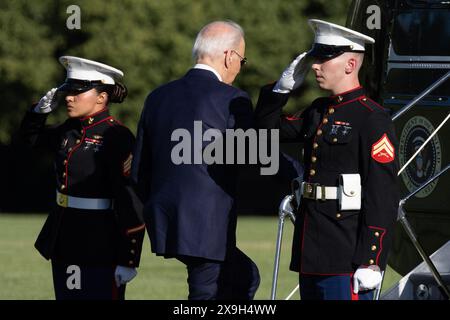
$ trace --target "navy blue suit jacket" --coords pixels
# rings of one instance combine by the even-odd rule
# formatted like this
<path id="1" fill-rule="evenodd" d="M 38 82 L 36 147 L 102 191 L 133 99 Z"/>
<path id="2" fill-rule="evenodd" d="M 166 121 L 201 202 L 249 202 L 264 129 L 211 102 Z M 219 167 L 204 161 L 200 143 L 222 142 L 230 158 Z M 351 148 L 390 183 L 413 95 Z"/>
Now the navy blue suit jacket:
<path id="1" fill-rule="evenodd" d="M 164 85 L 151 92 L 145 102 L 138 129 L 137 139 L 132 171 L 132 176 L 140 188 L 145 205 L 144 214 L 153 252 L 168 257 L 179 255 L 186 255 L 224 261 L 227 248 L 236 245 L 235 236 L 236 225 L 235 192 L 237 178 L 235 165 L 205 164 L 174 164 L 171 158 L 172 148 L 180 142 L 171 140 L 172 131 L 184 127 L 194 138 L 194 121 L 202 121 L 202 131 L 212 128 L 219 129 L 224 135 L 226 129 L 244 128 L 244 130 L 252 126 L 253 112 L 251 101 L 245 92 L 222 82 L 210 71 L 192 68 L 184 77 Z M 202 142 L 203 149 L 210 142 Z"/>

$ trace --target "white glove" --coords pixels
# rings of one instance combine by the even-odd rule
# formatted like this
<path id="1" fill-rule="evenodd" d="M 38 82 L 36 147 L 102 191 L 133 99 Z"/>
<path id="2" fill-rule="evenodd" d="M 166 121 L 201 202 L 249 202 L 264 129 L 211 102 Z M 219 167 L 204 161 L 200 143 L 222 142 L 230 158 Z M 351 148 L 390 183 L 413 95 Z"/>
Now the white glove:
<path id="1" fill-rule="evenodd" d="M 120 265 L 116 267 L 115 274 L 115 279 L 117 287 L 119 287 L 131 281 L 137 274 L 136 268 L 132 268 L 121 266 Z"/>
<path id="2" fill-rule="evenodd" d="M 39 102 L 34 109 L 34 112 L 37 113 L 45 114 L 50 112 L 57 106 L 55 105 L 54 105 L 52 110 L 52 101 L 57 88 L 53 88 L 47 92 L 46 95 L 41 98 Z"/>
<path id="3" fill-rule="evenodd" d="M 289 66 L 285 69 L 280 78 L 274 87 L 273 92 L 282 93 L 288 93 L 293 90 L 299 87 L 303 82 L 310 69 L 311 65 L 311 59 L 306 58 L 307 52 L 303 52 L 293 60 Z"/>
<path id="4" fill-rule="evenodd" d="M 367 267 L 359 267 L 356 271 L 353 276 L 353 291 L 356 295 L 359 291 L 375 289 L 380 285 L 382 280 L 382 276 L 380 270 L 378 266 L 371 266 Z"/>

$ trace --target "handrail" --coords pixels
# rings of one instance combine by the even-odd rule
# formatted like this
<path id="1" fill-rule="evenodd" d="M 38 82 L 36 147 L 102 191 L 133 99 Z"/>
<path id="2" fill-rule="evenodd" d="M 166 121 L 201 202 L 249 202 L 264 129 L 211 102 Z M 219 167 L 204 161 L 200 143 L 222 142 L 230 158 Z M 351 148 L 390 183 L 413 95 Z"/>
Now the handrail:
<path id="1" fill-rule="evenodd" d="M 450 76 L 450 71 L 447 72 L 447 73 L 431 85 L 421 93 L 409 103 L 399 111 L 395 114 L 393 115 L 392 120 L 394 121 L 404 113 L 406 112 L 421 100 L 432 91 L 438 87 L 447 80 Z"/>
<path id="2" fill-rule="evenodd" d="M 443 174 L 450 168 L 450 164 L 448 164 L 445 168 L 440 171 L 439 173 L 432 177 L 423 184 L 413 192 L 411 193 L 406 197 L 400 201 L 403 204 L 413 196 L 425 188 L 425 187 L 438 178 Z"/>

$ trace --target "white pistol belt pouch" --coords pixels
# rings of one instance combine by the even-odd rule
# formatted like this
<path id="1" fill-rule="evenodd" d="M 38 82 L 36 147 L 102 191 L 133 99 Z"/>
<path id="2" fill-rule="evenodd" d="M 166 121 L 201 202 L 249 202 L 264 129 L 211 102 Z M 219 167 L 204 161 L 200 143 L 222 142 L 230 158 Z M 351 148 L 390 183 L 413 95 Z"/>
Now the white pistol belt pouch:
<path id="1" fill-rule="evenodd" d="M 338 196 L 339 204 L 339 210 L 361 210 L 361 180 L 359 174 L 341 174 L 339 180 Z"/>

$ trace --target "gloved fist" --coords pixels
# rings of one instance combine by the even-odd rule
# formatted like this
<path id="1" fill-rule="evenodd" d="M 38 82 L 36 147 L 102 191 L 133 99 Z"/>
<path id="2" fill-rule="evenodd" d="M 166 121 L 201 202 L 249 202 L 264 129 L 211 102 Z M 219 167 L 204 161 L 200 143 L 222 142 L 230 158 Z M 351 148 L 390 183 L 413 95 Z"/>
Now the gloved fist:
<path id="1" fill-rule="evenodd" d="M 117 287 L 119 287 L 131 281 L 137 274 L 137 272 L 135 268 L 131 268 L 122 266 L 117 266 L 115 272 L 115 279 Z"/>
<path id="2" fill-rule="evenodd" d="M 53 88 L 47 92 L 46 95 L 41 98 L 39 102 L 34 109 L 34 112 L 37 113 L 45 114 L 50 112 L 56 107 L 55 103 L 52 107 L 52 102 L 57 88 Z"/>
<path id="3" fill-rule="evenodd" d="M 307 56 L 307 52 L 303 52 L 293 60 L 289 66 L 285 69 L 280 78 L 274 87 L 273 91 L 279 93 L 288 93 L 293 90 L 299 87 L 303 82 L 306 76 L 310 69 L 312 63 L 310 58 L 309 60 Z"/>
<path id="4" fill-rule="evenodd" d="M 380 270 L 378 266 L 371 266 L 367 267 L 359 267 L 356 271 L 353 276 L 353 291 L 356 295 L 359 291 L 375 289 L 380 285 L 382 280 L 382 276 Z"/>

